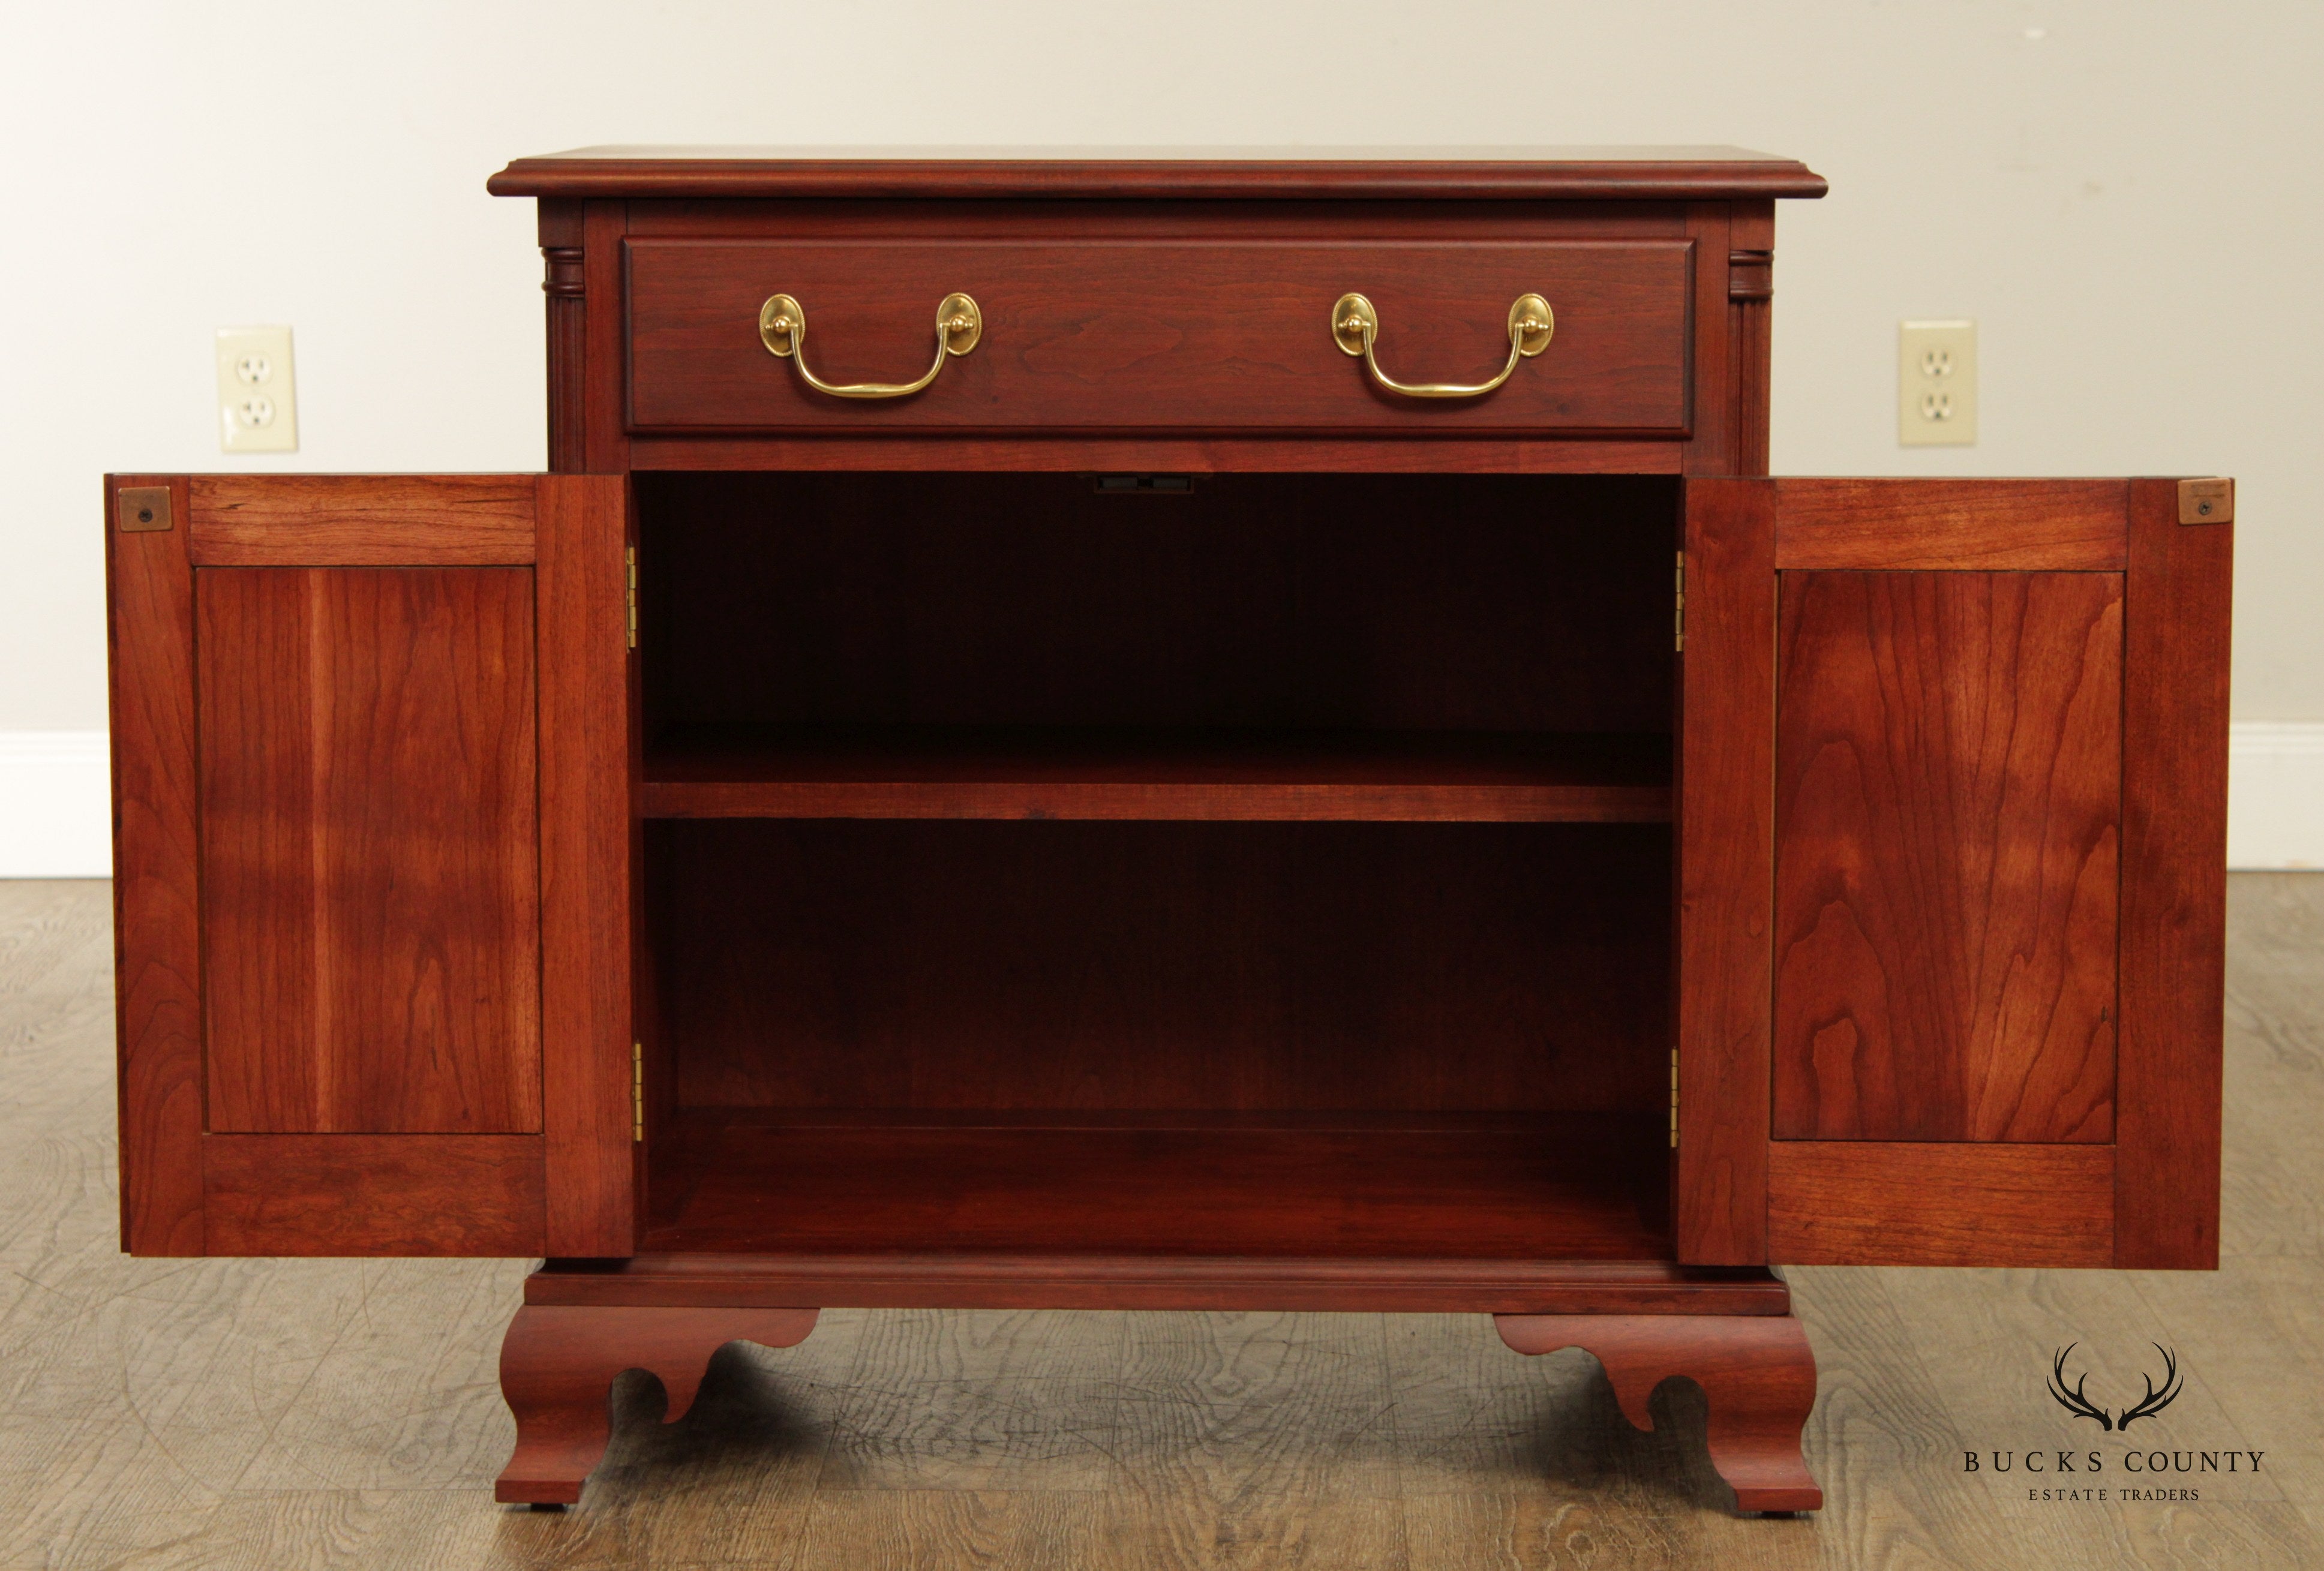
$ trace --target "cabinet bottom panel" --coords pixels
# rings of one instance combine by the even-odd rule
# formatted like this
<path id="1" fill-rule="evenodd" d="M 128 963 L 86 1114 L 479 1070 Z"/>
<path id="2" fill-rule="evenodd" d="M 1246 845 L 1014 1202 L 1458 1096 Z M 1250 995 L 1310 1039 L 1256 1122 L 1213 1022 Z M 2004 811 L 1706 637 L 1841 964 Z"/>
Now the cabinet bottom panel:
<path id="1" fill-rule="evenodd" d="M 1672 1256 L 1662 1190 L 1663 1151 L 1652 1120 L 1633 1115 L 1433 1115 L 1416 1120 L 1170 1116 L 1131 1122 L 1061 1118 L 1051 1123 L 914 1117 L 786 1123 L 764 1113 L 681 1114 L 659 1144 L 648 1251 L 837 1254 L 908 1252 L 1355 1259 L 1666 1260 Z"/>

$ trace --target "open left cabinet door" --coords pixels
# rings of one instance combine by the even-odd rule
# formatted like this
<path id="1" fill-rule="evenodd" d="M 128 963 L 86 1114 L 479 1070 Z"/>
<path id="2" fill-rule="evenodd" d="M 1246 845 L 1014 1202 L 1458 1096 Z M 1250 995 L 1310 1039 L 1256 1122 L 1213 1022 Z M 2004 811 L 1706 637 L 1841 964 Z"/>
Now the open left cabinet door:
<path id="1" fill-rule="evenodd" d="M 620 476 L 111 476 L 106 514 L 114 774 L 117 1014 L 124 1247 L 148 1255 L 627 1255 L 634 1243 L 630 1026 L 632 848 L 626 482 Z"/>
<path id="2" fill-rule="evenodd" d="M 2209 1267 L 2218 1255 L 2231 486 L 2220 481 L 1712 480 L 1687 482 L 1679 799 L 1679 1132 L 1674 1192 L 1680 1258 L 1690 1262 Z"/>

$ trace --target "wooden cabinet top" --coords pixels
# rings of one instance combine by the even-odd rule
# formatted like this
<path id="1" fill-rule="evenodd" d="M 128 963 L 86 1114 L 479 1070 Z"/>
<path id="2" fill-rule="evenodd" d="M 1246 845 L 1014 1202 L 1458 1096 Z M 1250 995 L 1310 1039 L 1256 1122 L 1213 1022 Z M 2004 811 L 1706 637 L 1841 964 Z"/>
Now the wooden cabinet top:
<path id="1" fill-rule="evenodd" d="M 1821 197 L 1827 183 L 1799 161 L 1726 146 L 1139 147 L 804 147 L 613 145 L 518 159 L 490 179 L 493 195 L 555 198 L 806 198 L 944 199 L 1074 198 L 1495 199 L 1756 199 Z"/>

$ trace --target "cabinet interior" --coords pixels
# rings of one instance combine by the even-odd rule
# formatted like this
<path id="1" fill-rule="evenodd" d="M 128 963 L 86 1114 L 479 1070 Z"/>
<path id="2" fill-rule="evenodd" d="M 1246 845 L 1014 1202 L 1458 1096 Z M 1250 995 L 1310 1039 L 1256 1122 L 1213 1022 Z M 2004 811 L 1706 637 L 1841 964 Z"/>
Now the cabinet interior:
<path id="1" fill-rule="evenodd" d="M 639 474 L 637 480 L 645 809 L 643 975 L 648 1249 L 766 1253 L 991 1251 L 1354 1257 L 1667 1258 L 1674 481 L 1635 476 L 1231 475 L 1173 483 L 1062 474 Z"/>

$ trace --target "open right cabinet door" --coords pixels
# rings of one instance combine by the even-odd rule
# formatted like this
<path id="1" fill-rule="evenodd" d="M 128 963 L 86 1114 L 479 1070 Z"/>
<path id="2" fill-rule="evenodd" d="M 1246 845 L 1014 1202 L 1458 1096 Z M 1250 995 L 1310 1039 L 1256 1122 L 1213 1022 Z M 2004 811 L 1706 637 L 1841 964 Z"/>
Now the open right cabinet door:
<path id="1" fill-rule="evenodd" d="M 1678 1125 L 1673 1197 L 1683 1261 L 2211 1268 L 2218 1255 L 2232 486 L 2218 480 L 1709 480 L 1686 483 L 1679 769 Z"/>

